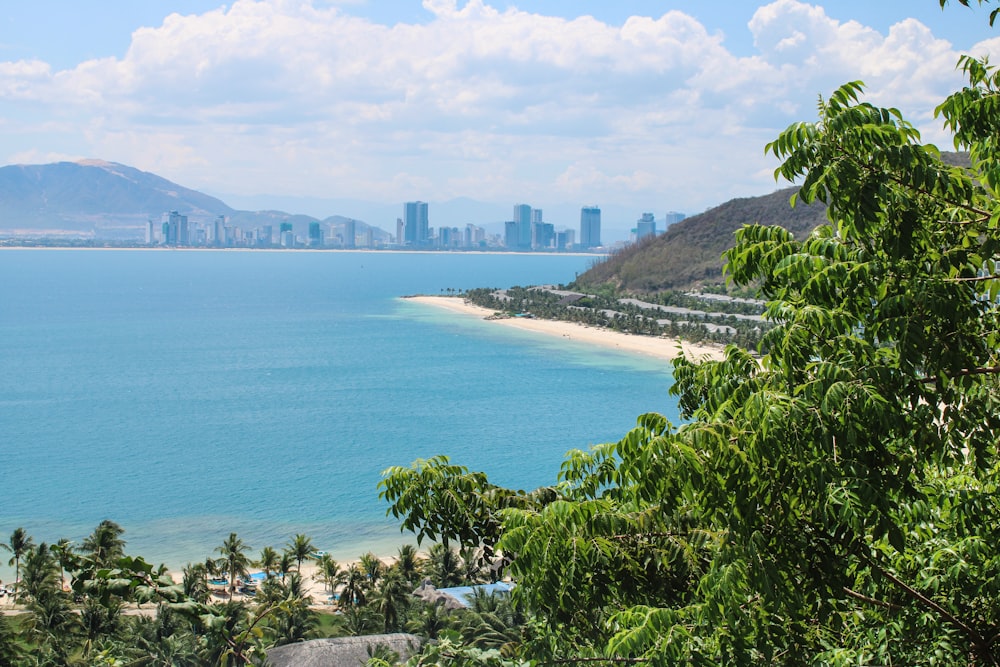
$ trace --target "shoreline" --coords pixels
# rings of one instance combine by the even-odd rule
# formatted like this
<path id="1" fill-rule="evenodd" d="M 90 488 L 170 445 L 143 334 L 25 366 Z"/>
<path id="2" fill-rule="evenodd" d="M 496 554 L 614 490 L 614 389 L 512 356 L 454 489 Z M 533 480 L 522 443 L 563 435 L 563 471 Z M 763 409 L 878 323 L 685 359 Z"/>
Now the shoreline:
<path id="1" fill-rule="evenodd" d="M 708 344 L 696 344 L 677 339 L 630 334 L 573 322 L 528 318 L 507 317 L 487 320 L 500 325 L 614 350 L 670 361 L 683 354 L 690 359 L 720 360 L 724 358 L 724 348 Z M 446 296 L 416 295 L 401 298 L 458 314 L 486 319 L 495 314 L 493 310 L 469 303 L 462 296 Z"/>
<path id="2" fill-rule="evenodd" d="M 190 252 L 221 252 L 306 253 L 366 253 L 375 254 L 382 253 L 405 254 L 452 255 L 511 255 L 548 257 L 552 256 L 591 257 L 600 258 L 607 257 L 606 253 L 527 251 L 461 249 L 457 250 L 406 249 L 396 248 L 389 249 L 377 248 L 293 248 L 271 247 L 266 248 L 189 246 L 178 247 L 156 246 L 53 246 L 40 245 L 24 246 L 0 244 L 0 251 L 9 250 L 97 251 Z"/>

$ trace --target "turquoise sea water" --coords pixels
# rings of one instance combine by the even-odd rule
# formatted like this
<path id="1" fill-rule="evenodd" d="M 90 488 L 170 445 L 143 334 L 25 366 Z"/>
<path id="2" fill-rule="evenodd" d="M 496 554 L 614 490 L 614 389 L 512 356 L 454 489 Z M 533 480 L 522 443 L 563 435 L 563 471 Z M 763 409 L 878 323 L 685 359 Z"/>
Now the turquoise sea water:
<path id="1" fill-rule="evenodd" d="M 411 536 L 401 534 L 376 492 L 383 469 L 441 452 L 505 485 L 527 488 L 553 482 L 565 451 L 620 438 L 643 412 L 656 410 L 676 420 L 676 404 L 667 393 L 672 378 L 665 363 L 520 331 L 399 299 L 401 295 L 467 288 L 569 282 L 594 260 L 579 256 L 293 252 L 3 250 L 0 259 L 0 540 L 22 525 L 38 540 L 83 539 L 102 519 L 111 518 L 125 527 L 128 552 L 175 567 L 210 556 L 232 530 L 257 552 L 265 545 L 283 547 L 296 532 L 309 534 L 317 546 L 342 559 L 370 550 L 388 554 Z"/>

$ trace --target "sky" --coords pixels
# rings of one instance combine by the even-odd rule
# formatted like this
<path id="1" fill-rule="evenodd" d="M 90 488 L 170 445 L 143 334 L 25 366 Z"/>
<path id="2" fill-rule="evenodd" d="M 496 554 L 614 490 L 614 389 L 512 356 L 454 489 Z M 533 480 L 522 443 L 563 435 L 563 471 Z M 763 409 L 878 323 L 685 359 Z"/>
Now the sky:
<path id="1" fill-rule="evenodd" d="M 933 108 L 963 83 L 955 65 L 960 54 L 988 55 L 1000 51 L 1000 32 L 988 26 L 988 7 L 963 8 L 954 0 L 943 12 L 937 0 L 660 0 L 341 0 L 101 0 L 37 0 L 4 3 L 0 11 L 0 164 L 32 164 L 92 158 L 127 164 L 221 198 L 233 205 L 271 195 L 319 217 L 338 213 L 327 200 L 357 200 L 389 204 L 415 200 L 441 202 L 463 197 L 496 204 L 509 213 L 516 202 L 543 208 L 597 204 L 633 211 L 696 213 L 737 196 L 763 195 L 776 189 L 774 158 L 764 155 L 764 145 L 792 122 L 815 120 L 817 100 L 848 80 L 865 82 L 868 102 L 897 108 L 922 131 L 924 141 L 951 148 Z"/>

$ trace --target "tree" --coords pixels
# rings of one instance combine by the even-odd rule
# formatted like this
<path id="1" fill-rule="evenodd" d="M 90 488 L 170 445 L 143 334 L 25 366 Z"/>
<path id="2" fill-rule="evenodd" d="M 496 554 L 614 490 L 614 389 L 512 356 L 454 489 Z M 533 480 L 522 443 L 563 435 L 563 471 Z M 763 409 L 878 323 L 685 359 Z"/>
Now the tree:
<path id="1" fill-rule="evenodd" d="M 352 563 L 347 568 L 339 600 L 341 607 L 345 608 L 364 605 L 366 601 L 366 593 L 367 589 L 365 576 L 363 572 L 357 565 Z"/>
<path id="2" fill-rule="evenodd" d="M 229 577 L 230 601 L 236 591 L 238 578 L 248 574 L 249 560 L 246 553 L 251 549 L 233 532 L 216 550 L 222 557 L 225 569 Z"/>
<path id="3" fill-rule="evenodd" d="M 443 544 L 434 544 L 429 551 L 426 569 L 428 575 L 438 588 L 445 588 L 457 586 L 466 583 L 463 578 L 463 563 L 455 549 L 448 547 Z"/>
<path id="4" fill-rule="evenodd" d="M 410 492 L 455 488 L 471 477 L 457 466 L 428 475 L 426 462 L 388 471 L 382 489 L 392 511 L 417 533 L 446 533 L 466 546 L 493 545 L 515 558 L 509 568 L 519 584 L 514 595 L 535 614 L 539 637 L 523 645 L 523 655 L 548 660 L 603 660 L 668 664 L 1000 664 L 1000 557 L 994 547 L 1000 528 L 1000 299 L 1000 73 L 986 61 L 965 57 L 958 64 L 970 82 L 936 109 L 959 149 L 969 152 L 971 168 L 950 166 L 895 110 L 861 102 L 862 84 L 848 82 L 820 104 L 818 122 L 793 124 L 767 148 L 782 161 L 776 175 L 800 184 L 796 199 L 826 202 L 830 224 L 801 241 L 779 227 L 751 225 L 738 232 L 736 247 L 727 254 L 727 272 L 738 286 L 758 286 L 775 327 L 765 335 L 762 357 L 731 347 L 721 361 L 677 360 L 674 389 L 687 423 L 675 427 L 660 415 L 644 415 L 622 440 L 569 454 L 553 492 L 524 502 L 478 478 L 454 516 L 442 514 L 450 500 L 420 498 Z"/>
<path id="5" fill-rule="evenodd" d="M 291 542 L 286 546 L 286 552 L 293 556 L 297 565 L 297 572 L 301 573 L 301 563 L 308 558 L 315 550 L 310 537 L 303 534 L 296 534 Z"/>
<path id="6" fill-rule="evenodd" d="M 67 538 L 60 538 L 57 543 L 51 546 L 50 550 L 58 562 L 60 570 L 59 575 L 60 587 L 64 583 L 66 571 L 71 571 L 75 569 L 78 563 L 72 541 Z"/>
<path id="7" fill-rule="evenodd" d="M 422 575 L 422 564 L 418 557 L 417 548 L 410 544 L 405 544 L 399 547 L 396 561 L 393 566 L 403 575 L 404 579 L 412 585 L 416 585 Z"/>
<path id="8" fill-rule="evenodd" d="M 359 562 L 359 566 L 365 577 L 366 587 L 369 591 L 377 588 L 380 580 L 385 570 L 385 566 L 375 554 L 368 552 L 360 557 Z"/>
<path id="9" fill-rule="evenodd" d="M 387 633 L 397 631 L 404 621 L 407 609 L 412 598 L 412 585 L 407 581 L 399 570 L 391 569 L 383 577 L 372 601 L 378 611 L 382 616 L 384 623 L 383 631 Z"/>
<path id="10" fill-rule="evenodd" d="M 17 598 L 19 579 L 20 581 L 20 563 L 21 559 L 34 545 L 33 540 L 23 527 L 18 527 L 12 532 L 7 543 L 0 543 L 0 547 L 10 552 L 12 556 L 7 565 L 15 565 L 15 582 L 14 586 L 15 594 Z"/>
<path id="11" fill-rule="evenodd" d="M 318 560 L 318 570 L 315 576 L 323 583 L 329 595 L 334 595 L 337 586 L 343 584 L 346 578 L 346 573 L 337 562 L 329 554 L 323 553 Z"/>
<path id="12" fill-rule="evenodd" d="M 265 546 L 261 551 L 256 567 L 260 567 L 269 579 L 272 573 L 278 570 L 280 558 L 277 552 L 270 546 Z"/>
<path id="13" fill-rule="evenodd" d="M 123 528 L 113 521 L 105 519 L 97 526 L 92 534 L 83 541 L 82 548 L 96 565 L 103 567 L 111 566 L 114 561 L 124 555 L 125 540 L 120 537 L 125 532 Z"/>

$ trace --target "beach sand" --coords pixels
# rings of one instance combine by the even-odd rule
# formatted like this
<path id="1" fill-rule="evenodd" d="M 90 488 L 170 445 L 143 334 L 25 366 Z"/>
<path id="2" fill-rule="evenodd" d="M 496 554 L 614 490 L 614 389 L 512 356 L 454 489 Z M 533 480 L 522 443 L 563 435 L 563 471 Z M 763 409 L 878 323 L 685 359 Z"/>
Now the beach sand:
<path id="1" fill-rule="evenodd" d="M 516 317 L 489 320 L 500 325 L 525 330 L 625 352 L 644 355 L 671 361 L 683 352 L 686 357 L 695 360 L 709 359 L 716 360 L 723 358 L 724 350 L 721 346 L 705 344 L 695 344 L 677 339 L 629 334 L 573 322 Z M 463 297 L 443 296 L 405 296 L 408 301 L 424 304 L 483 319 L 494 314 L 495 311 L 466 302 Z"/>

